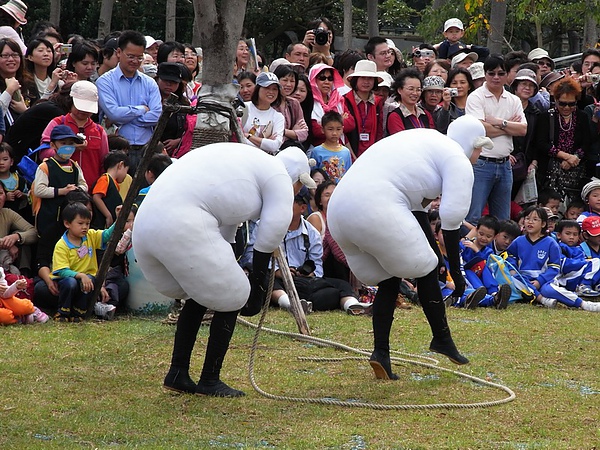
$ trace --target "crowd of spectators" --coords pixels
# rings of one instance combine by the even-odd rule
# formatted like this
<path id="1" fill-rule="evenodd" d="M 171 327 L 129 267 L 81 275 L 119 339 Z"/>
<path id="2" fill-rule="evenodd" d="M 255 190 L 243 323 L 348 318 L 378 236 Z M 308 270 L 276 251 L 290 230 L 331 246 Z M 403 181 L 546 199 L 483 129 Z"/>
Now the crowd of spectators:
<path id="1" fill-rule="evenodd" d="M 557 71 L 547 51 L 541 48 L 491 56 L 486 48 L 463 43 L 464 27 L 455 17 L 444 22 L 442 42 L 421 44 L 405 56 L 389 38 L 371 37 L 363 49 L 333 50 L 334 26 L 326 17 L 312 21 L 302 41 L 291 43 L 281 57 L 269 62 L 244 39 L 239 39 L 233 69 L 243 113 L 240 119 L 244 142 L 274 155 L 287 146 L 299 146 L 317 161 L 314 178 L 326 184 L 328 197 L 353 162 L 384 136 L 418 128 L 431 128 L 445 134 L 451 121 L 467 113 L 481 120 L 495 148 L 484 150 L 476 163 L 472 205 L 464 227 L 477 226 L 487 213 L 503 223 L 518 216 L 520 210 L 537 200 L 531 197 L 521 206 L 515 202 L 524 189 L 555 194 L 563 214 L 580 200 L 582 187 L 590 181 L 600 160 L 600 50 L 589 49 L 569 69 Z M 0 150 L 1 212 L 5 210 L 0 247 L 5 254 L 1 261 L 3 272 L 31 279 L 44 309 L 61 309 L 59 281 L 64 274 L 52 270 L 53 245 L 73 235 L 60 215 L 69 203 L 84 203 L 97 218 L 91 222 L 98 228 L 109 227 L 115 219 L 115 209 L 124 198 L 146 145 L 162 112 L 162 102 L 174 93 L 181 105 L 195 105 L 202 82 L 202 49 L 185 43 L 160 41 L 133 30 L 112 33 L 101 40 L 89 40 L 75 34 L 65 39 L 51 22 L 39 22 L 26 42 L 19 30 L 26 21 L 27 6 L 20 0 L 10 0 L 0 7 Z M 361 281 L 354 279 L 339 248 L 326 229 L 326 202 L 312 194 L 296 199 L 302 214 L 315 213 L 300 229 L 317 225 L 324 276 L 342 277 L 357 289 Z M 171 116 L 155 151 L 177 159 L 190 151 L 196 117 L 178 112 Z M 116 305 L 124 298 L 104 288 L 101 303 Z M 30 180 L 21 162 L 32 159 L 41 165 Z M 550 217 L 536 208 L 524 215 L 548 225 Z M 596 215 L 589 193 L 584 198 L 592 215 Z M 126 274 L 126 261 L 114 262 Z M 67 321 L 78 314 L 66 311 Z M 146 177 L 154 179 L 164 167 Z M 88 291 L 87 279 L 79 288 Z"/>

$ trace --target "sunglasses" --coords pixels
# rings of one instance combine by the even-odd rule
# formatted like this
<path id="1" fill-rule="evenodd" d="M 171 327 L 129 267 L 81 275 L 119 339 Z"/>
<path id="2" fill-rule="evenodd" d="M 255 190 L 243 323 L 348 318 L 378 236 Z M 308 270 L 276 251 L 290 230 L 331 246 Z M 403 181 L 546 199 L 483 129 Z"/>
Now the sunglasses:
<path id="1" fill-rule="evenodd" d="M 552 64 L 550 62 L 543 60 L 539 60 L 535 62 L 540 66 L 552 67 Z"/>
<path id="2" fill-rule="evenodd" d="M 319 75 L 321 76 L 317 76 L 317 79 L 321 81 L 328 81 L 333 82 L 334 80 L 334 79 L 333 75 L 329 76 Z"/>
<path id="3" fill-rule="evenodd" d="M 558 101 L 558 105 L 561 107 L 569 107 L 571 108 L 576 107 L 577 103 L 578 102 L 570 102 Z"/>

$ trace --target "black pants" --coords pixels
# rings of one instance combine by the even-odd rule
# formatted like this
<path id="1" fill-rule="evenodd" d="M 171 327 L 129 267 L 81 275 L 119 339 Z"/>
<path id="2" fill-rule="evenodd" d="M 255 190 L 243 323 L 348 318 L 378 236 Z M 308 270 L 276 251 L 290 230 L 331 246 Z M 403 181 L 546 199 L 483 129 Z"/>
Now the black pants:
<path id="1" fill-rule="evenodd" d="M 356 296 L 352 289 L 351 285 L 346 281 L 334 278 L 310 277 L 293 277 L 294 284 L 298 293 L 299 298 L 312 302 L 314 311 L 323 311 L 340 309 L 340 302 L 341 298 L 351 296 Z M 274 285 L 274 289 L 278 289 L 285 290 L 281 279 L 276 279 Z"/>

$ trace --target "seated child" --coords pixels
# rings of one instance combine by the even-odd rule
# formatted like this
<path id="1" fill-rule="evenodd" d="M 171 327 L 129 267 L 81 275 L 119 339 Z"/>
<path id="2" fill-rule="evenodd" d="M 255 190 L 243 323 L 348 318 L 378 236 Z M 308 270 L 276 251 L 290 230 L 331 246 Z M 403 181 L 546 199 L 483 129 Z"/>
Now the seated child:
<path id="1" fill-rule="evenodd" d="M 572 220 L 576 220 L 585 210 L 585 202 L 580 199 L 574 199 L 570 201 L 569 205 L 566 210 L 564 215 L 564 219 Z"/>
<path id="2" fill-rule="evenodd" d="M 63 322 L 79 322 L 83 319 L 86 312 L 89 298 L 94 289 L 95 277 L 98 267 L 96 251 L 105 247 L 112 233 L 114 226 L 106 230 L 91 230 L 90 226 L 92 214 L 84 204 L 74 203 L 66 206 L 62 212 L 62 217 L 66 230 L 62 237 L 56 244 L 53 255 L 52 268 L 52 279 L 57 281 L 58 287 L 58 311 L 54 319 Z M 109 305 L 112 312 L 116 309 L 113 305 Z"/>
<path id="3" fill-rule="evenodd" d="M 52 129 L 50 137 L 50 146 L 55 152 L 55 156 L 48 158 L 38 166 L 32 188 L 35 198 L 32 205 L 38 234 L 42 235 L 47 228 L 60 219 L 61 211 L 66 194 L 78 188 L 87 191 L 88 187 L 82 171 L 78 164 L 70 159 L 76 148 L 76 144 L 82 144 L 85 140 L 73 132 L 68 125 L 58 125 Z"/>
<path id="4" fill-rule="evenodd" d="M 145 174 L 145 178 L 148 186 L 140 190 L 134 202 L 135 205 L 139 208 L 148 192 L 151 186 L 167 167 L 171 165 L 173 162 L 169 156 L 162 154 L 154 154 L 151 159 L 147 170 Z"/>
<path id="5" fill-rule="evenodd" d="M 129 164 L 129 159 L 126 153 L 122 151 L 113 151 L 106 155 L 103 162 L 104 168 L 106 172 L 97 180 L 92 190 L 94 209 L 92 227 L 96 229 L 102 229 L 110 227 L 116 219 L 116 208 L 122 204 L 122 198 L 120 194 L 120 183 L 122 183 L 128 174 Z"/>
<path id="6" fill-rule="evenodd" d="M 128 140 L 121 136 L 112 134 L 108 136 L 108 142 L 110 151 L 122 151 L 127 154 L 130 149 L 130 145 Z M 124 202 L 128 191 L 132 183 L 132 176 L 128 173 L 124 180 L 119 186 L 119 192 Z"/>
<path id="7" fill-rule="evenodd" d="M 330 178 L 337 184 L 352 164 L 352 155 L 349 149 L 339 142 L 343 135 L 343 118 L 337 111 L 331 111 L 323 115 L 321 122 L 326 141 L 313 149 L 311 156 L 316 162 L 316 167 L 324 170 Z"/>
<path id="8" fill-rule="evenodd" d="M 553 214 L 558 215 L 559 213 L 559 208 L 562 201 L 561 195 L 556 191 L 552 189 L 545 189 L 540 192 L 538 198 L 538 206 L 545 207 L 549 208 Z"/>
<path id="9" fill-rule="evenodd" d="M 556 239 L 556 236 L 554 232 L 556 224 L 560 220 L 560 216 L 558 214 L 548 207 L 545 207 L 545 208 L 548 218 L 547 230 L 547 234 L 555 239 Z"/>
<path id="10" fill-rule="evenodd" d="M 521 235 L 521 229 L 515 221 L 511 220 L 507 220 L 500 222 L 498 232 L 494 238 L 491 244 L 492 250 L 494 254 L 499 255 L 505 252 L 513 241 L 519 236 Z"/>
<path id="11" fill-rule="evenodd" d="M 464 27 L 462 21 L 457 18 L 452 18 L 445 21 L 443 34 L 445 38 L 443 42 L 437 45 L 438 57 L 441 59 L 451 59 L 456 54 L 462 51 L 470 50 L 478 54 L 479 61 L 484 61 L 489 55 L 489 49 L 485 47 L 481 47 L 476 45 L 465 45 L 461 40 L 464 35 Z"/>
<path id="12" fill-rule="evenodd" d="M 561 263 L 559 275 L 549 284 L 548 288 L 553 290 L 552 298 L 569 307 L 579 308 L 590 311 L 600 311 L 600 303 L 585 301 L 579 296 L 590 296 L 594 297 L 600 294 L 594 287 L 600 283 L 600 259 L 587 259 L 583 249 L 578 245 L 580 229 L 579 224 L 573 220 L 562 220 L 557 224 L 556 232 L 561 252 Z M 600 218 L 591 217 L 585 219 L 586 228 L 594 233 L 600 233 Z"/>
<path id="13" fill-rule="evenodd" d="M 507 261 L 513 265 L 520 273 L 535 296 L 534 300 L 549 308 L 555 307 L 557 302 L 554 290 L 546 287 L 559 273 L 561 252 L 558 243 L 552 238 L 546 235 L 548 217 L 545 208 L 536 206 L 529 206 L 524 212 L 525 234 L 516 238 L 509 247 Z"/>
<path id="14" fill-rule="evenodd" d="M 594 219 L 599 216 L 590 216 L 590 218 L 586 217 L 581 225 L 582 227 L 582 234 L 583 242 L 581 243 L 581 247 L 587 258 L 600 258 L 600 223 Z"/>
<path id="15" fill-rule="evenodd" d="M 0 145 L 0 181 L 4 186 L 6 193 L 6 199 L 4 203 L 4 207 L 8 208 L 18 213 L 27 220 L 31 219 L 31 213 L 27 211 L 29 204 L 26 195 L 28 191 L 25 179 L 21 177 L 17 171 L 13 170 L 14 160 L 14 152 L 11 146 L 3 141 Z"/>
<path id="16" fill-rule="evenodd" d="M 0 325 L 6 325 L 18 323 L 30 324 L 35 322 L 44 323 L 48 321 L 48 316 L 38 308 L 34 306 L 30 300 L 19 298 L 14 295 L 20 290 L 25 290 L 27 287 L 27 281 L 24 279 L 19 279 L 9 286 L 5 278 L 4 270 L 0 267 L 0 287 L 5 290 L 0 296 Z"/>
<path id="17" fill-rule="evenodd" d="M 586 217 L 593 216 L 600 216 L 600 180 L 595 179 L 588 183 L 583 187 L 581 195 L 582 200 L 586 203 L 587 207 L 585 211 L 576 219 L 581 224 Z"/>
<path id="18" fill-rule="evenodd" d="M 499 286 L 492 273 L 486 265 L 487 259 L 492 252 L 491 244 L 499 230 L 499 221 L 493 216 L 488 215 L 481 217 L 474 231 L 475 236 L 470 239 L 468 238 L 461 241 L 462 257 L 464 264 L 466 278 L 475 289 L 482 287 L 486 288 L 486 293 L 492 295 L 492 302 L 479 302 L 479 306 L 493 306 L 499 309 L 506 309 L 511 293 L 511 289 L 509 285 L 505 284 Z M 467 308 L 474 308 L 478 304 L 468 304 Z"/>

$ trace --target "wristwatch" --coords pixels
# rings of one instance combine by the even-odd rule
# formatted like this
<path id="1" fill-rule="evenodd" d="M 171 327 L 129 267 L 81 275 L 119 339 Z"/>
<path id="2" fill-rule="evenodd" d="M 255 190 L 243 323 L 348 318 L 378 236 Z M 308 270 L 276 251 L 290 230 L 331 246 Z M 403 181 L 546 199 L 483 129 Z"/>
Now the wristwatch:
<path id="1" fill-rule="evenodd" d="M 17 243 L 15 244 L 19 245 L 22 245 L 23 243 L 23 239 L 20 233 L 16 232 L 18 233 L 14 233 L 17 234 L 18 238 Z"/>
<path id="2" fill-rule="evenodd" d="M 508 121 L 507 120 L 503 120 L 501 125 L 500 129 L 504 130 L 507 126 L 508 125 Z"/>

